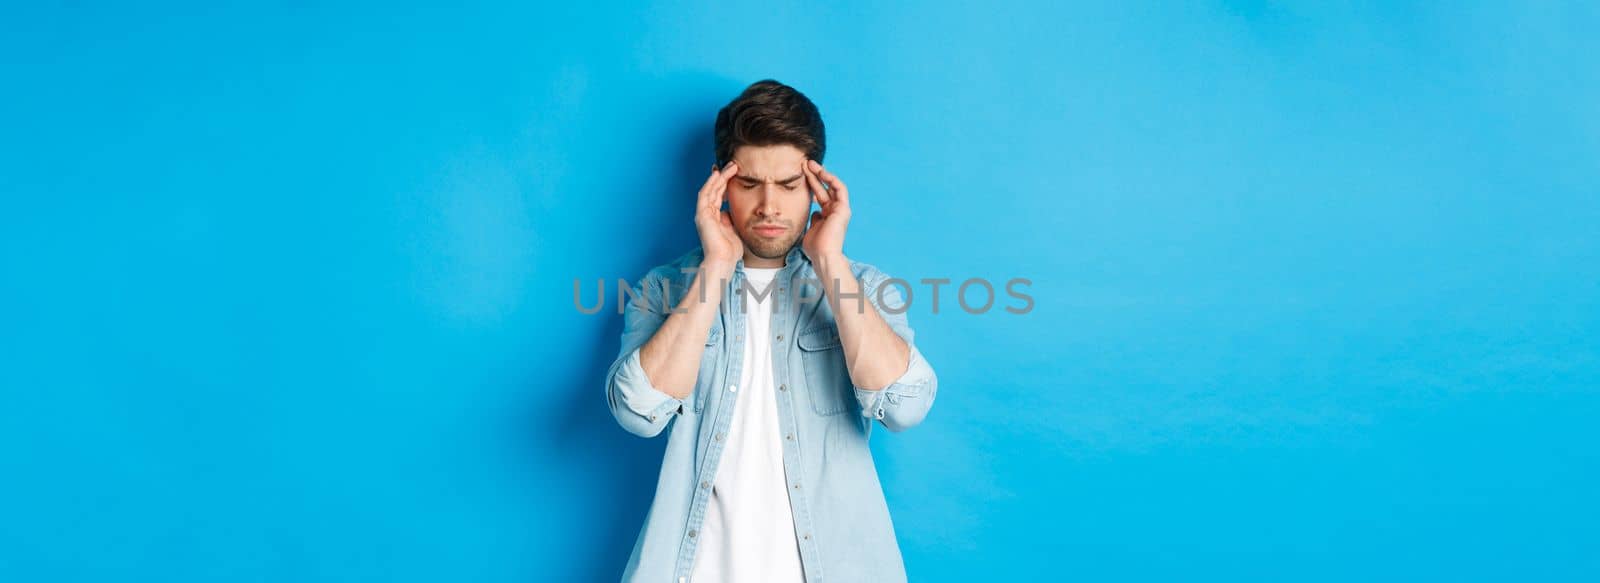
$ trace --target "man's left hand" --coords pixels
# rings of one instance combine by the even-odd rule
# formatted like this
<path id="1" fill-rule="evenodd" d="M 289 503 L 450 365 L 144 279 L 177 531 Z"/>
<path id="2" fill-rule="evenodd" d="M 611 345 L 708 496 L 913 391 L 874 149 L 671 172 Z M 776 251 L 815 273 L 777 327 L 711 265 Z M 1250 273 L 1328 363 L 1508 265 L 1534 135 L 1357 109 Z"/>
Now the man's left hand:
<path id="1" fill-rule="evenodd" d="M 822 210 L 812 212 L 810 226 L 802 241 L 802 248 L 808 258 L 815 263 L 841 256 L 847 227 L 851 214 L 847 187 L 840 179 L 813 160 L 806 160 L 803 170 L 809 190 Z"/>

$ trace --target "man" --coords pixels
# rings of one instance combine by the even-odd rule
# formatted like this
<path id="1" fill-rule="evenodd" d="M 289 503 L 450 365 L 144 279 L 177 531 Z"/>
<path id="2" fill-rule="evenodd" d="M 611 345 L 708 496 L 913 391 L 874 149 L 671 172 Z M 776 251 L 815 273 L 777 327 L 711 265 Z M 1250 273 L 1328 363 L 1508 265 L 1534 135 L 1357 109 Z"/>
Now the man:
<path id="1" fill-rule="evenodd" d="M 698 194 L 695 221 L 702 247 L 653 269 L 632 288 L 633 298 L 626 302 L 620 354 L 607 373 L 606 394 L 611 411 L 624 430 L 649 438 L 672 426 L 653 502 L 624 573 L 624 581 L 723 582 L 903 581 L 907 577 L 867 441 L 874 422 L 898 433 L 921 422 L 933 403 L 938 379 L 913 342 L 900 289 L 875 267 L 847 259 L 842 249 L 851 212 L 846 184 L 820 164 L 825 150 L 824 127 L 816 106 L 801 93 L 772 79 L 754 83 L 718 113 L 714 128 L 717 163 Z"/>

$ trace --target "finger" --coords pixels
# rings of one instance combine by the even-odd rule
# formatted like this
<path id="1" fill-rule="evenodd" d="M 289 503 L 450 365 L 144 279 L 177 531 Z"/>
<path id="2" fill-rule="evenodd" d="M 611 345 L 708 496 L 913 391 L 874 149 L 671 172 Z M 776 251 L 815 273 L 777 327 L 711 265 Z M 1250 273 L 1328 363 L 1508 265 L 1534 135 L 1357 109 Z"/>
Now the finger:
<path id="1" fill-rule="evenodd" d="M 826 207 L 831 200 L 822 184 L 818 178 L 809 168 L 809 163 L 803 172 L 809 189 L 813 194 L 815 199 L 820 206 Z"/>
<path id="2" fill-rule="evenodd" d="M 697 208 L 704 208 L 714 211 L 719 210 L 721 205 L 720 198 L 721 194 L 718 190 L 719 187 L 726 187 L 727 177 L 732 175 L 729 165 L 725 165 L 721 168 L 713 165 L 710 175 L 700 189 L 697 199 Z"/>
<path id="3" fill-rule="evenodd" d="M 720 171 L 714 163 L 708 177 L 700 189 L 697 196 L 697 208 L 704 208 L 710 205 L 713 185 L 717 183 Z"/>
<path id="4" fill-rule="evenodd" d="M 713 201 L 715 210 L 720 210 L 722 206 L 728 186 L 733 177 L 737 175 L 739 168 L 737 162 L 730 161 L 722 167 L 720 175 L 713 186 L 715 192 Z"/>
<path id="5" fill-rule="evenodd" d="M 726 199 L 726 193 L 732 178 L 736 176 L 739 169 L 736 162 L 731 161 L 722 168 L 722 177 L 714 184 L 715 193 L 713 201 L 713 210 L 720 211 Z"/>
<path id="6" fill-rule="evenodd" d="M 811 160 L 811 164 L 816 172 L 821 178 L 830 188 L 830 195 L 843 203 L 848 204 L 848 191 L 846 186 L 843 181 L 816 162 Z"/>

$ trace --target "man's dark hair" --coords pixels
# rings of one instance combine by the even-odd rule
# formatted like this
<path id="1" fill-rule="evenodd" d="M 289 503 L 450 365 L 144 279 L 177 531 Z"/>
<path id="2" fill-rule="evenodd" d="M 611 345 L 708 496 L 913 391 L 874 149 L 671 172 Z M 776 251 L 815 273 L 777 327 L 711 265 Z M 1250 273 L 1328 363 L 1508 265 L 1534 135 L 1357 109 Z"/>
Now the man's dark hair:
<path id="1" fill-rule="evenodd" d="M 795 89 L 772 79 L 765 79 L 751 84 L 736 98 L 719 111 L 714 125 L 714 144 L 716 161 L 719 166 L 726 164 L 740 146 L 767 146 L 789 144 L 804 152 L 808 158 L 821 163 L 826 150 L 824 125 L 817 107 L 804 95 Z"/>

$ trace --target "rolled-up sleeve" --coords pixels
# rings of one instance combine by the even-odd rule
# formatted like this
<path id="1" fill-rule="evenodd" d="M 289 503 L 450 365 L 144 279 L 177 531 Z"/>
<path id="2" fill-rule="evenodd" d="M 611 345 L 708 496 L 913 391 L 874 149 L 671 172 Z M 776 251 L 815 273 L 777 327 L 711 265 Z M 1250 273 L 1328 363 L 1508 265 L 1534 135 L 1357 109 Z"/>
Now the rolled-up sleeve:
<path id="1" fill-rule="evenodd" d="M 855 394 L 861 405 L 862 415 L 879 420 L 890 431 L 899 432 L 918 424 L 924 419 L 932 405 L 937 387 L 937 380 L 933 370 L 913 344 L 910 348 L 910 360 L 907 371 L 893 383 L 880 390 L 872 390 L 855 387 Z"/>
<path id="2" fill-rule="evenodd" d="M 640 363 L 639 349 L 635 348 L 617 361 L 610 372 L 607 390 L 609 406 L 620 425 L 631 433 L 645 437 L 651 437 L 660 433 L 672 416 L 682 413 L 686 401 L 671 396 L 653 386 L 644 372 Z"/>
<path id="3" fill-rule="evenodd" d="M 921 423 L 932 407 L 938 388 L 937 375 L 914 342 L 914 333 L 909 324 L 906 314 L 909 310 L 897 285 L 888 282 L 891 278 L 874 268 L 868 267 L 860 278 L 870 304 L 875 307 L 894 332 L 904 340 L 910 353 L 906 371 L 892 383 L 880 389 L 853 388 L 863 416 L 878 420 L 891 432 L 900 432 Z M 885 304 L 894 310 L 884 309 Z"/>
<path id="4" fill-rule="evenodd" d="M 655 333 L 666 319 L 667 313 L 657 278 L 648 275 L 632 287 L 633 298 L 624 304 L 624 325 L 621 337 L 621 351 L 610 367 L 606 378 L 605 389 L 608 405 L 617 422 L 628 432 L 647 438 L 657 436 L 675 416 L 683 413 L 685 401 L 667 394 L 653 385 L 640 364 L 640 349 Z"/>

